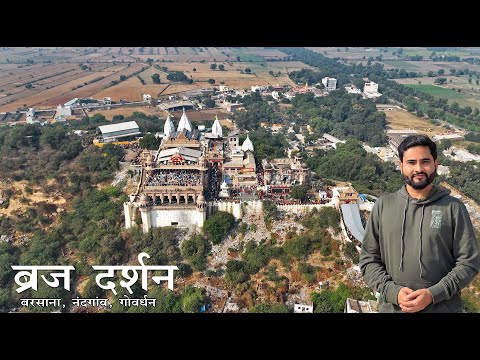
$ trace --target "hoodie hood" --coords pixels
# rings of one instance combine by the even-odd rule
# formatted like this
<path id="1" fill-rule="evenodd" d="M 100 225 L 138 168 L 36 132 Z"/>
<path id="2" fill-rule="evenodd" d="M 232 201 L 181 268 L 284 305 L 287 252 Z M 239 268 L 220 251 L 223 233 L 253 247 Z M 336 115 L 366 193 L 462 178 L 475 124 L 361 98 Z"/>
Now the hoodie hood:
<path id="1" fill-rule="evenodd" d="M 422 236 L 423 224 L 425 205 L 431 204 L 440 199 L 450 194 L 450 191 L 441 186 L 433 185 L 432 189 L 426 198 L 421 200 L 412 198 L 408 192 L 404 184 L 401 189 L 398 190 L 398 194 L 405 199 L 405 205 L 403 213 L 401 239 L 400 262 L 399 270 L 403 272 L 403 262 L 405 247 L 405 228 L 406 216 L 409 204 L 410 203 L 416 206 L 422 206 L 421 217 L 419 227 L 419 244 L 420 242 L 419 250 L 418 259 L 420 271 L 419 277 L 422 278 L 423 272 L 422 259 L 423 246 L 422 242 L 423 240 Z"/>
<path id="2" fill-rule="evenodd" d="M 436 201 L 441 198 L 450 194 L 450 190 L 447 189 L 441 186 L 433 185 L 432 189 L 426 198 L 419 200 L 414 198 L 410 196 L 406 188 L 406 185 L 403 185 L 397 192 L 404 198 L 408 200 L 409 199 L 412 204 L 421 205 L 432 203 Z"/>

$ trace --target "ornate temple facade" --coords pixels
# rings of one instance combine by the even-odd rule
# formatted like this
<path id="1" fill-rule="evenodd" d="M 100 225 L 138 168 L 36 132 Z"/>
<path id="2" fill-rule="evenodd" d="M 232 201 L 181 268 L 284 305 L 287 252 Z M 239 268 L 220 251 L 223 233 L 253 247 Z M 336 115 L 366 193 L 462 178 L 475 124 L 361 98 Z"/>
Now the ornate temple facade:
<path id="1" fill-rule="evenodd" d="M 193 127 L 184 111 L 176 130 L 170 115 L 166 121 L 164 127 L 164 137 L 157 151 L 144 150 L 141 155 L 141 169 L 137 188 L 130 196 L 130 200 L 124 203 L 125 222 L 127 229 L 140 224 L 144 232 L 148 232 L 150 228 L 168 226 L 195 226 L 202 227 L 207 217 L 219 210 L 231 212 L 236 218 L 241 218 L 242 212 L 239 201 L 229 202 L 229 192 L 232 188 L 246 186 L 257 187 L 253 142 L 247 137 L 242 146 L 238 146 L 238 132 L 228 137 L 223 137 L 223 130 L 217 118 L 210 133 L 202 133 Z M 223 179 L 227 174 L 231 180 L 228 187 Z M 216 200 L 222 199 L 221 204 Z"/>

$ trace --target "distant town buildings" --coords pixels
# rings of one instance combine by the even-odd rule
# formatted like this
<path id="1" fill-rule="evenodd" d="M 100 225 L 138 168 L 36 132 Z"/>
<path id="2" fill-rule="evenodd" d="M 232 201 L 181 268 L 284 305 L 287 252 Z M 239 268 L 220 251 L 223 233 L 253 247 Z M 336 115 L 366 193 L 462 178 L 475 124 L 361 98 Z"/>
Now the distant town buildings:
<path id="1" fill-rule="evenodd" d="M 313 313 L 313 304 L 309 305 L 303 304 L 295 304 L 294 307 L 294 313 Z"/>
<path id="2" fill-rule="evenodd" d="M 275 194 L 275 193 L 286 194 L 290 193 L 294 185 L 308 185 L 310 180 L 310 171 L 307 164 L 301 162 L 301 158 L 296 157 L 293 159 L 287 158 L 273 159 L 268 161 L 265 159 L 262 160 L 262 164 L 264 175 L 264 180 L 267 187 L 267 192 Z"/>
<path id="3" fill-rule="evenodd" d="M 243 104 L 239 103 L 235 102 L 237 103 L 224 102 L 224 105 L 227 111 L 233 113 L 237 111 L 238 110 L 243 108 Z"/>
<path id="4" fill-rule="evenodd" d="M 377 302 L 372 300 L 366 301 L 361 301 L 353 299 L 347 298 L 344 310 L 344 313 L 378 313 L 378 304 Z"/>
<path id="5" fill-rule="evenodd" d="M 328 77 L 326 77 L 322 79 L 322 83 L 327 91 L 331 91 L 336 89 L 337 81 L 337 79 Z"/>
<path id="6" fill-rule="evenodd" d="M 436 135 L 432 137 L 432 140 L 435 142 L 445 140 L 456 141 L 460 141 L 464 140 L 464 136 L 459 134 L 442 134 L 440 135 Z"/>
<path id="7" fill-rule="evenodd" d="M 135 121 L 128 121 L 130 122 L 118 123 L 109 125 L 99 126 L 99 130 L 101 134 L 103 142 L 112 142 L 120 140 L 118 139 L 127 140 L 133 140 L 136 136 L 141 135 L 141 133 L 137 124 Z"/>
<path id="8" fill-rule="evenodd" d="M 349 86 L 345 86 L 345 91 L 346 89 L 347 93 L 352 94 L 360 94 L 362 93 L 360 89 L 357 88 L 353 85 L 347 85 Z"/>
<path id="9" fill-rule="evenodd" d="M 157 107 L 165 111 L 176 111 L 184 109 L 189 110 L 194 109 L 194 103 L 190 101 L 180 100 L 181 101 L 173 100 L 171 101 L 166 101 L 161 103 L 157 105 Z"/>
<path id="10" fill-rule="evenodd" d="M 68 117 L 71 117 L 73 114 L 71 107 L 69 106 L 58 105 L 55 115 L 55 120 L 58 122 L 66 121 L 67 116 Z"/>
<path id="11" fill-rule="evenodd" d="M 341 143 L 345 143 L 347 141 L 343 141 L 329 134 L 325 133 L 324 135 L 323 133 L 323 138 L 328 142 L 330 143 L 332 147 L 336 149 L 337 144 Z"/>
<path id="12" fill-rule="evenodd" d="M 462 149 L 457 149 L 457 148 L 453 146 L 448 149 L 443 151 L 443 154 L 448 157 L 452 158 L 457 161 L 464 162 L 473 161 L 480 162 L 480 155 L 476 155 L 472 154 L 466 150 Z"/>
<path id="13" fill-rule="evenodd" d="M 257 91 L 257 90 L 261 92 L 263 91 L 267 91 L 268 89 L 268 85 L 253 85 L 255 86 L 251 86 L 251 91 L 253 92 Z"/>
<path id="14" fill-rule="evenodd" d="M 366 98 L 372 98 L 381 97 L 379 96 L 383 95 L 378 92 L 378 84 L 372 81 L 371 81 L 364 83 L 364 89 L 363 93 Z"/>

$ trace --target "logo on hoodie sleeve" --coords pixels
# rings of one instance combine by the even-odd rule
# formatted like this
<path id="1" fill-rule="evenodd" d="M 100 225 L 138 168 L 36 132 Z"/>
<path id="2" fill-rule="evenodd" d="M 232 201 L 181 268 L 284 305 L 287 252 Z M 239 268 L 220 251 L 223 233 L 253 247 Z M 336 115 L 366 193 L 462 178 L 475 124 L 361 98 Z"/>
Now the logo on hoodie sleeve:
<path id="1" fill-rule="evenodd" d="M 441 229 L 442 225 L 442 218 L 443 220 L 442 211 L 440 210 L 432 210 L 432 214 L 431 219 L 430 228 Z"/>

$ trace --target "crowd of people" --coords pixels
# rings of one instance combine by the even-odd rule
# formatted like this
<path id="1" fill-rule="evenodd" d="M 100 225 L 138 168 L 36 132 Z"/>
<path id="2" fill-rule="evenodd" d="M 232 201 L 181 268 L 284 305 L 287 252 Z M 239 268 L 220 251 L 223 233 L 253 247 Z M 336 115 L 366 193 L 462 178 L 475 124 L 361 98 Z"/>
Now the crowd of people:
<path id="1" fill-rule="evenodd" d="M 263 169 L 260 162 L 258 162 L 256 167 L 257 181 L 260 186 L 264 186 L 265 184 L 264 180 L 264 176 Z"/>
<path id="2" fill-rule="evenodd" d="M 213 165 L 211 166 L 210 167 L 210 180 L 209 185 L 207 190 L 208 196 L 206 197 L 211 198 L 217 198 L 221 181 L 222 181 L 222 175 L 217 165 Z"/>
<path id="3" fill-rule="evenodd" d="M 145 185 L 148 186 L 200 186 L 202 185 L 202 177 L 201 173 L 197 170 L 191 169 L 185 169 L 183 170 L 164 170 L 156 172 L 153 176 L 147 175 Z"/>

